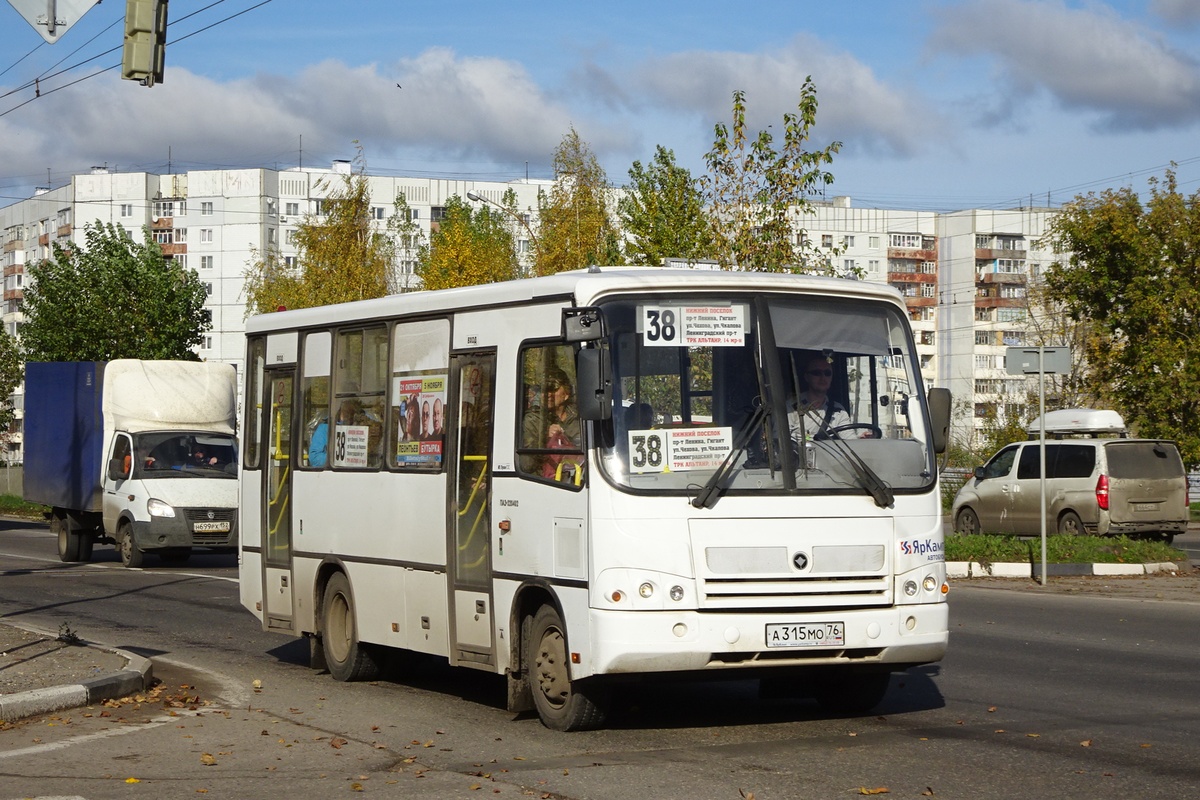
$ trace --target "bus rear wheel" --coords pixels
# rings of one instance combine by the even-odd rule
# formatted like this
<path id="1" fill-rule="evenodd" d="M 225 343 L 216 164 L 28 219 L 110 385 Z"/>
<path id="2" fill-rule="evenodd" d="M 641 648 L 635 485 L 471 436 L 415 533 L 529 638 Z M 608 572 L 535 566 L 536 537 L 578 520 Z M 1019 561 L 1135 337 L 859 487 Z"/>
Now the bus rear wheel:
<path id="1" fill-rule="evenodd" d="M 604 723 L 607 709 L 601 693 L 596 686 L 585 686 L 571 679 L 565 627 L 557 611 L 551 606 L 542 606 L 533 617 L 527 648 L 526 659 L 535 706 L 542 722 L 549 730 L 570 731 L 595 729 Z"/>
<path id="2" fill-rule="evenodd" d="M 338 572 L 331 577 L 325 589 L 322 610 L 321 640 L 327 668 L 332 676 L 340 682 L 370 680 L 378 676 L 380 669 L 380 661 L 376 648 L 358 641 L 355 618 L 355 608 L 349 582 L 344 573 Z"/>

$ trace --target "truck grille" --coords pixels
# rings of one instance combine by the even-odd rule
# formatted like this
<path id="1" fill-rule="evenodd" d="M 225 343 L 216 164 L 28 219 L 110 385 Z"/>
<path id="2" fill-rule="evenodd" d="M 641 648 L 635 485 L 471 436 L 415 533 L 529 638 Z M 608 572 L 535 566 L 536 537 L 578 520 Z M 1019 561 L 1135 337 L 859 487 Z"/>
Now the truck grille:
<path id="1" fill-rule="evenodd" d="M 236 518 L 236 509 L 221 509 L 189 508 L 184 510 L 184 517 L 188 527 L 192 532 L 192 541 L 195 546 L 224 546 L 233 544 L 237 541 Z M 213 532 L 194 530 L 194 524 L 207 522 L 229 522 L 229 530 Z"/>

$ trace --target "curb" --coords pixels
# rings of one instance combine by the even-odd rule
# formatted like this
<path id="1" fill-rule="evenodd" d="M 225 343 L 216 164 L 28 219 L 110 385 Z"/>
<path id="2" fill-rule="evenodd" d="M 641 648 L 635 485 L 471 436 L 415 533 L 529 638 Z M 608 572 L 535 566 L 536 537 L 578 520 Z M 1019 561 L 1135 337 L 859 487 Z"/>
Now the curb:
<path id="1" fill-rule="evenodd" d="M 0 696 L 0 721 L 9 722 L 36 715 L 89 705 L 104 700 L 117 698 L 145 690 L 152 682 L 152 662 L 148 659 L 122 650 L 91 644 L 85 646 L 114 654 L 126 660 L 126 669 L 77 684 L 63 685 Z"/>
<path id="2" fill-rule="evenodd" d="M 1143 564 L 1093 563 L 1089 564 L 1047 564 L 1047 576 L 1129 576 L 1178 571 L 1180 566 L 1172 562 L 1158 562 Z M 948 578 L 969 578 L 990 577 L 1013 578 L 1039 578 L 1041 574 L 1041 563 L 1002 563 L 982 564 L 978 562 L 946 562 L 946 574 Z"/>

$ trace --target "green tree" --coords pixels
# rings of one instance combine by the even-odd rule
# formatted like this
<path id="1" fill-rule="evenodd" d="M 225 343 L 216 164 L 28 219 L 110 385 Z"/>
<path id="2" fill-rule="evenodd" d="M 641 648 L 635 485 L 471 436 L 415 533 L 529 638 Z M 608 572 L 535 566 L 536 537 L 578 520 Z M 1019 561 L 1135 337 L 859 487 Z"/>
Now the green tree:
<path id="1" fill-rule="evenodd" d="M 809 76 L 803 84 L 797 112 L 783 115 L 783 142 L 777 151 L 774 134 L 764 129 L 752 139 L 747 129 L 745 92 L 734 91 L 732 127 L 717 123 L 713 147 L 706 156 L 708 175 L 701 177 L 701 187 L 717 236 L 717 259 L 727 268 L 774 272 L 834 273 L 833 259 L 842 248 L 820 250 L 792 226 L 795 218 L 811 210 L 811 196 L 834 181 L 832 174 L 824 169 L 842 146 L 836 140 L 821 150 L 805 150 L 816 118 L 817 102 L 815 86 Z"/>
<path id="2" fill-rule="evenodd" d="M 674 152 L 661 146 L 656 147 L 654 158 L 646 167 L 636 160 L 629 171 L 631 182 L 628 193 L 618 200 L 618 214 L 627 237 L 626 258 L 631 263 L 646 265 L 662 265 L 667 258 L 694 260 L 711 259 L 713 255 L 713 232 L 696 182 L 688 170 L 676 164 Z"/>
<path id="3" fill-rule="evenodd" d="M 9 430 L 15 418 L 15 411 L 12 404 L 12 395 L 23 378 L 23 365 L 19 347 L 15 339 L 2 329 L 0 329 L 0 433 L 0 441 L 7 443 Z M 5 452 L 6 460 L 9 454 Z"/>
<path id="4" fill-rule="evenodd" d="M 488 283 L 513 279 L 518 275 L 519 268 L 512 231 L 505 213 L 485 206 L 475 210 L 456 195 L 446 202 L 444 216 L 431 235 L 429 245 L 418 260 L 417 272 L 425 288 L 429 290 Z"/>
<path id="5" fill-rule="evenodd" d="M 195 271 L 181 268 L 176 261 L 165 258 L 147 228 L 139 245 L 123 227 L 98 221 L 85 227 L 84 247 L 68 249 L 55 243 L 52 258 L 30 266 L 31 281 L 24 291 L 24 323 L 21 330 L 21 343 L 27 361 L 104 361 L 121 358 L 197 360 L 194 350 L 211 326 L 210 312 L 203 307 L 208 294 Z"/>
<path id="6" fill-rule="evenodd" d="M 1200 464 L 1200 286 L 1200 193 L 1185 196 L 1179 192 L 1174 171 L 1169 169 L 1161 182 L 1156 178 L 1149 180 L 1150 196 L 1144 203 L 1129 187 L 1076 197 L 1053 221 L 1049 232 L 1057 252 L 1070 253 L 1064 262 L 1053 265 L 1045 274 L 1048 291 L 1073 319 L 1087 322 L 1095 333 L 1085 341 L 1087 361 L 1095 378 L 1101 382 L 1128 424 L 1138 435 L 1176 439 L 1187 464 Z"/>
<path id="7" fill-rule="evenodd" d="M 533 244 L 535 271 L 538 275 L 549 275 L 568 270 L 584 268 L 592 264 L 620 264 L 621 260 L 618 230 L 610 217 L 611 191 L 604 171 L 591 150 L 573 128 L 564 137 L 554 154 L 553 165 L 556 180 L 549 193 L 539 197 L 539 216 L 538 237 Z"/>
<path id="8" fill-rule="evenodd" d="M 283 308 L 296 309 L 385 296 L 395 281 L 396 251 L 393 239 L 373 226 L 369 185 L 365 172 L 366 165 L 360 149 L 350 173 L 344 176 L 339 186 L 319 185 L 329 193 L 320 202 L 319 214 L 306 214 L 294 233 L 297 254 L 294 266 L 288 266 L 276 248 L 254 254 L 244 276 L 248 313 L 269 313 Z"/>

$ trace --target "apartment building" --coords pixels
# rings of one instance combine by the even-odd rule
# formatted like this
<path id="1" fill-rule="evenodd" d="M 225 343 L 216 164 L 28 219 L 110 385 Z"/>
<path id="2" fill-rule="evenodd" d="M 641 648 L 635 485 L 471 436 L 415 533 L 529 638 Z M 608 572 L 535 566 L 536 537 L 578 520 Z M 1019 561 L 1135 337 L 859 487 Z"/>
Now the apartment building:
<path id="1" fill-rule="evenodd" d="M 177 174 L 123 173 L 99 169 L 75 176 L 64 186 L 39 191 L 31 198 L 0 208 L 0 229 L 3 233 L 4 324 L 9 333 L 18 333 L 26 266 L 51 255 L 53 243 L 81 243 L 85 226 L 97 221 L 122 225 L 138 239 L 146 226 L 168 256 L 197 271 L 206 289 L 213 324 L 198 352 L 201 358 L 234 364 L 242 373 L 245 309 L 244 274 L 256 255 L 276 247 L 285 260 L 296 258 L 295 227 L 307 214 L 322 215 L 322 202 L 350 171 L 350 162 L 339 161 L 326 168 L 195 170 Z M 796 216 L 797 235 L 831 252 L 839 272 L 893 285 L 902 294 L 914 326 L 923 375 L 930 384 L 946 386 L 978 417 L 1016 395 L 1024 380 L 1004 373 L 1004 347 L 1026 343 L 1026 290 L 1051 258 L 1036 246 L 1045 229 L 1050 210 L 934 212 L 855 208 L 847 196 L 814 203 L 810 213 Z M 513 227 L 522 259 L 528 256 L 539 191 L 549 188 L 549 181 L 492 182 L 371 175 L 368 179 L 374 222 L 385 231 L 397 195 L 402 194 L 427 240 L 451 196 L 499 206 L 508 189 L 516 194 L 518 214 Z M 400 290 L 419 288 L 412 272 L 416 253 L 401 251 L 397 274 Z M 10 458 L 19 459 L 19 423 L 10 440 Z"/>

